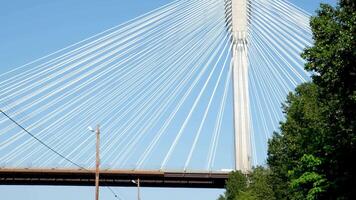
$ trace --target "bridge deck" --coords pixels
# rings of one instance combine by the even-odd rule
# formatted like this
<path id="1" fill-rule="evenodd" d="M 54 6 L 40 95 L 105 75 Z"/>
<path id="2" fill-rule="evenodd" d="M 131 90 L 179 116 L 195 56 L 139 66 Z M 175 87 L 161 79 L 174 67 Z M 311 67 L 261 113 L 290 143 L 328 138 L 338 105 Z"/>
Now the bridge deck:
<path id="1" fill-rule="evenodd" d="M 194 188 L 222 188 L 225 186 L 225 182 L 228 176 L 227 172 L 218 173 L 218 172 L 213 173 L 197 172 L 172 172 L 154 171 L 108 170 L 100 170 L 100 186 L 137 186 L 131 181 L 134 180 L 140 179 L 140 185 L 143 187 L 171 187 Z M 55 185 L 78 186 L 91 186 L 95 185 L 95 170 L 65 169 L 42 169 L 20 168 L 0 168 L 0 185 Z"/>

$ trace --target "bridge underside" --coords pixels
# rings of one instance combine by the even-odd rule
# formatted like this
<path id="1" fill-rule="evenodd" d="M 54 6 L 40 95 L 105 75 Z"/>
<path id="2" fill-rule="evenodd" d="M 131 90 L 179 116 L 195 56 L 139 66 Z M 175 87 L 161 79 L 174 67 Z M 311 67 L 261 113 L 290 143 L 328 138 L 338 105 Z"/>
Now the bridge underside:
<path id="1" fill-rule="evenodd" d="M 173 172 L 151 171 L 140 171 L 118 170 L 102 170 L 100 173 L 100 186 L 110 186 L 133 187 L 137 185 L 131 181 L 134 180 L 140 179 L 140 186 L 145 187 L 161 187 L 184 188 L 224 188 L 228 175 L 228 173 L 202 173 Z M 4 169 L 0 169 L 0 185 L 52 185 L 75 186 L 95 186 L 95 170 L 62 169 L 14 169 L 6 168 Z"/>

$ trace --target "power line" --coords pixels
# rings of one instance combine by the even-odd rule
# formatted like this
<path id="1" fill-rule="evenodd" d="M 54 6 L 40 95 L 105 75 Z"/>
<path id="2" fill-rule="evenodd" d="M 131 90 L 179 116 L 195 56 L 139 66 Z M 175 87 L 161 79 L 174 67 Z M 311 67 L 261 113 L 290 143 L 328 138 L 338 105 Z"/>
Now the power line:
<path id="1" fill-rule="evenodd" d="M 30 132 L 15 120 L 12 118 L 7 114 L 4 111 L 0 110 L 0 112 L 15 124 L 28 134 L 33 138 L 43 145 L 44 146 L 59 156 L 72 164 L 82 169 L 86 169 L 85 168 L 77 164 L 60 153 L 48 145 L 33 134 Z"/>
<path id="2" fill-rule="evenodd" d="M 0 112 L 11 121 L 19 127 L 29 135 L 41 144 L 57 155 L 74 165 L 80 168 L 81 169 L 88 171 L 91 171 L 81 166 L 65 156 L 57 151 L 53 148 L 48 145 L 44 142 L 29 131 L 6 113 L 2 110 L 0 108 Z M 121 197 L 118 196 L 112 188 L 108 187 L 107 187 L 115 197 L 121 200 L 122 200 Z"/>

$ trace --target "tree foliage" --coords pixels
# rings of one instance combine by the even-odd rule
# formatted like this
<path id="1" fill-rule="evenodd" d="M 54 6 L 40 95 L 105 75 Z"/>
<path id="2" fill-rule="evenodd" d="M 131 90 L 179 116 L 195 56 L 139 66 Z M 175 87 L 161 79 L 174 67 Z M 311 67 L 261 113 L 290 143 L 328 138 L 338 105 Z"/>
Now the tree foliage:
<path id="1" fill-rule="evenodd" d="M 252 173 L 248 176 L 249 178 L 249 183 L 248 192 L 251 197 L 256 200 L 273 200 L 275 199 L 273 190 L 269 182 L 270 171 L 268 168 L 258 167 L 253 169 Z"/>
<path id="2" fill-rule="evenodd" d="M 224 196 L 220 196 L 219 199 L 220 200 L 235 200 L 242 192 L 246 190 L 247 186 L 247 178 L 244 174 L 239 171 L 236 171 L 229 174 L 228 180 L 226 183 L 226 191 Z"/>
<path id="3" fill-rule="evenodd" d="M 315 84 L 307 83 L 297 87 L 295 93 L 290 93 L 283 108 L 286 115 L 286 121 L 281 123 L 281 134 L 275 133 L 272 139 L 269 143 L 268 156 L 267 162 L 271 170 L 270 180 L 277 199 L 311 199 L 318 197 L 327 189 L 327 182 L 324 175 L 319 172 L 318 168 L 322 162 L 323 153 L 322 149 L 323 145 L 323 134 L 325 134 L 327 125 L 322 113 L 322 109 L 319 105 L 317 96 L 318 92 L 318 88 Z M 309 198 L 308 196 L 314 195 Z"/>
<path id="4" fill-rule="evenodd" d="M 268 177 L 270 172 L 268 169 L 261 167 L 256 167 L 251 173 L 247 175 L 244 174 L 239 171 L 233 172 L 229 175 L 229 179 L 226 183 L 226 191 L 224 196 L 220 196 L 218 200 L 275 200 L 274 195 L 271 187 L 268 181 Z"/>
<path id="5" fill-rule="evenodd" d="M 355 156 L 355 146 L 356 138 L 355 134 L 356 96 L 356 67 L 355 63 L 356 59 L 355 40 L 356 32 L 355 28 L 356 20 L 355 1 L 342 0 L 334 9 L 331 5 L 322 4 L 315 17 L 311 18 L 311 25 L 315 42 L 313 46 L 306 49 L 302 56 L 307 60 L 306 69 L 313 73 L 312 83 L 299 85 L 295 92 L 288 95 L 286 103 L 283 107 L 286 117 L 286 121 L 281 123 L 281 134 L 275 134 L 269 144 L 268 163 L 272 171 L 271 182 L 275 190 L 277 199 L 352 199 L 355 195 L 354 184 L 356 183 L 355 172 L 356 166 L 351 158 Z"/>
<path id="6" fill-rule="evenodd" d="M 330 182 L 329 194 L 335 199 L 350 199 L 355 193 L 353 188 L 355 183 L 355 172 L 356 166 L 351 158 L 355 156 L 355 146 L 356 138 L 355 134 L 356 118 L 356 50 L 356 1 L 348 0 L 341 0 L 336 8 L 323 4 L 318 12 L 317 16 L 312 18 L 311 25 L 315 42 L 311 48 L 306 49 L 302 56 L 307 60 L 306 69 L 315 72 L 313 76 L 313 81 L 318 87 L 318 100 L 322 109 L 322 114 L 325 118 L 327 125 L 326 132 L 322 135 L 323 143 L 322 149 L 323 151 L 322 164 L 319 168 L 325 175 Z"/>

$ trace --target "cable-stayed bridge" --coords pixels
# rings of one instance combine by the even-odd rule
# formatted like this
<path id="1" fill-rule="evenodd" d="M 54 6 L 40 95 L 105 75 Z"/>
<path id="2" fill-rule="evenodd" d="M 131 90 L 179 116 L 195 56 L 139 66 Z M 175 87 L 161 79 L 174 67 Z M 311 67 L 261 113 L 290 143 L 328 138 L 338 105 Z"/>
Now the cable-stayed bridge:
<path id="1" fill-rule="evenodd" d="M 266 155 L 267 141 L 282 119 L 281 105 L 287 93 L 298 84 L 308 80 L 309 76 L 303 69 L 304 62 L 299 55 L 305 47 L 311 45 L 311 34 L 308 23 L 310 15 L 284 0 L 178 0 L 150 12 L 1 75 L 0 80 L 0 165 L 0 184 L 39 184 L 90 185 L 94 183 L 95 149 L 95 136 L 87 130 L 88 126 L 101 125 L 101 185 L 132 186 L 131 179 L 141 178 L 142 186 L 177 187 L 223 187 L 229 169 L 238 169 L 248 173 L 252 165 L 263 164 Z"/>

